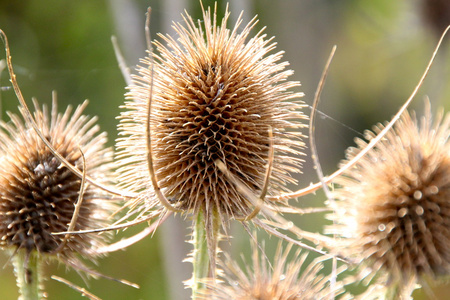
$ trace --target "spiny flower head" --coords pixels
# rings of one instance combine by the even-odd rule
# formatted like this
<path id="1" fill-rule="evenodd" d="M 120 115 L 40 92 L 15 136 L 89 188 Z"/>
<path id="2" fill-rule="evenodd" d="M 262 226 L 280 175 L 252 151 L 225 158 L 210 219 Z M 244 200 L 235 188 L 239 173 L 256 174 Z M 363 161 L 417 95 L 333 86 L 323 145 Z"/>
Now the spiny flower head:
<path id="1" fill-rule="evenodd" d="M 299 250 L 294 253 L 293 259 L 288 259 L 292 246 L 291 244 L 283 250 L 281 243 L 279 243 L 275 256 L 273 267 L 264 255 L 261 255 L 257 246 L 253 245 L 252 258 L 252 264 L 246 263 L 246 268 L 242 269 L 237 262 L 226 256 L 224 263 L 220 283 L 207 282 L 207 288 L 199 299 L 229 300 L 227 299 L 242 300 L 293 300 L 332 299 L 333 295 L 337 296 L 343 293 L 343 289 L 342 283 L 337 282 L 332 285 L 330 283 L 330 277 L 320 273 L 324 265 L 320 261 L 315 261 L 304 267 L 307 254 L 302 254 Z M 343 294 L 340 299 L 348 299 Z"/>
<path id="2" fill-rule="evenodd" d="M 341 254 L 355 257 L 369 264 L 371 270 L 389 274 L 388 280 L 405 283 L 417 281 L 423 275 L 435 276 L 450 273 L 450 113 L 444 117 L 441 112 L 434 123 L 428 106 L 425 116 L 419 122 L 414 114 L 404 113 L 400 119 L 381 141 L 340 178 L 336 182 L 340 185 L 335 192 L 337 201 L 333 218 L 337 224 L 329 230 L 343 238 L 344 249 Z M 349 148 L 346 159 L 350 160 L 368 144 L 364 141 L 357 139 L 358 148 Z M 374 132 L 367 132 L 366 136 L 369 141 L 385 127 L 379 125 L 374 128 Z"/>
<path id="3" fill-rule="evenodd" d="M 61 248 L 65 235 L 52 235 L 52 233 L 67 231 L 73 215 L 75 206 L 78 200 L 81 186 L 81 179 L 63 166 L 47 147 L 29 124 L 23 122 L 19 116 L 10 113 L 11 122 L 0 121 L 0 159 L 2 167 L 0 171 L 0 246 L 6 249 L 17 250 L 36 251 L 42 255 L 54 255 L 75 266 L 79 263 L 78 254 L 93 259 L 98 255 L 95 250 L 103 245 L 108 235 L 88 234 L 70 236 Z M 99 182 L 106 182 L 111 174 L 112 150 L 105 147 L 106 139 L 105 133 L 97 134 L 99 128 L 95 123 L 96 119 L 81 114 L 87 102 L 77 108 L 72 116 L 70 107 L 62 114 L 57 113 L 56 103 L 54 101 L 50 117 L 46 106 L 41 110 L 35 101 L 36 111 L 34 115 L 40 130 L 58 152 L 70 163 L 83 170 L 82 152 L 86 162 L 86 174 Z M 74 230 L 92 229 L 105 227 L 109 216 L 115 207 L 103 192 L 94 186 L 87 184 Z"/>
<path id="4" fill-rule="evenodd" d="M 299 111 L 303 105 L 297 100 L 302 95 L 289 90 L 299 84 L 286 79 L 292 74 L 292 70 L 285 70 L 287 62 L 280 62 L 282 51 L 268 55 L 276 46 L 260 32 L 250 38 L 250 33 L 256 22 L 252 21 L 239 33 L 240 19 L 232 30 L 227 28 L 228 10 L 221 23 L 217 25 L 216 12 L 212 16 L 209 9 L 203 12 L 204 19 L 196 24 L 188 14 L 184 17 L 186 25 L 174 24 L 178 36 L 177 40 L 168 35 L 159 35 L 166 43 L 155 42 L 158 54 L 152 54 L 143 60 L 143 66 L 138 69 L 139 74 L 134 77 L 119 127 L 121 137 L 118 142 L 120 165 L 120 181 L 123 186 L 141 194 L 136 201 L 136 205 L 142 204 L 147 212 L 158 204 L 153 196 L 148 167 L 146 125 L 150 122 L 152 152 L 156 177 L 160 187 L 173 206 L 187 213 L 205 213 L 208 219 L 214 213 L 218 213 L 222 221 L 235 217 L 245 217 L 253 210 L 252 205 L 222 173 L 215 162 L 219 160 L 225 164 L 227 169 L 257 196 L 261 193 L 271 143 L 268 132 L 273 131 L 273 145 L 275 156 L 269 193 L 287 189 L 284 184 L 295 182 L 290 173 L 299 172 L 301 148 L 305 147 L 297 130 L 305 126 L 299 122 L 306 117 Z M 151 115 L 147 114 L 151 98 Z"/>

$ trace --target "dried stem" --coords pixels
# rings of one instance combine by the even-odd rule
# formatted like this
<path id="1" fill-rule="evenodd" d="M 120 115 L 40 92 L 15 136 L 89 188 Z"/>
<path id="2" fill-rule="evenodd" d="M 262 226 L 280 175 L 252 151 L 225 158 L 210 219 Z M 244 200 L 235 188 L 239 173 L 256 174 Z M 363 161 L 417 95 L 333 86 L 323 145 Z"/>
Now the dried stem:
<path id="1" fill-rule="evenodd" d="M 159 226 L 161 224 L 172 214 L 169 212 L 162 217 L 160 219 L 144 229 L 137 234 L 131 237 L 124 239 L 112 244 L 99 249 L 98 252 L 101 253 L 107 253 L 125 249 L 129 246 L 134 244 L 143 239 L 149 235 L 154 233 Z"/>
<path id="2" fill-rule="evenodd" d="M 73 231 L 76 225 L 76 224 L 83 201 L 84 193 L 85 189 L 86 171 L 86 162 L 85 157 L 83 152 L 79 148 L 83 162 L 83 175 L 80 187 L 79 195 L 77 200 L 70 224 L 69 225 L 67 231 Z M 65 247 L 67 242 L 71 235 L 67 234 L 66 234 L 63 239 L 61 243 L 55 251 L 55 254 L 59 252 Z M 56 103 L 52 104 L 55 105 Z"/>
<path id="3" fill-rule="evenodd" d="M 50 277 L 56 281 L 60 282 L 77 291 L 80 292 L 81 295 L 86 297 L 90 299 L 91 300 L 102 300 L 96 296 L 85 289 L 72 283 L 65 279 L 54 275 Z"/>
<path id="4" fill-rule="evenodd" d="M 320 96 L 323 89 L 330 65 L 333 58 L 336 50 L 336 46 L 334 46 L 330 54 L 326 64 L 317 88 L 314 99 L 311 114 L 309 126 L 310 148 L 311 148 L 312 156 L 316 172 L 321 183 L 326 196 L 329 201 L 333 201 L 333 197 L 326 183 L 325 182 L 323 172 L 321 167 L 315 140 L 315 117 L 318 105 L 320 101 Z M 332 271 L 330 277 L 330 284 L 332 295 L 330 295 L 330 299 L 335 299 L 335 294 L 334 294 L 337 276 L 337 259 L 333 256 L 332 263 Z"/>
<path id="5" fill-rule="evenodd" d="M 116 58 L 119 68 L 121 71 L 123 78 L 124 76 L 125 83 L 129 86 L 132 82 L 131 73 L 130 69 L 127 65 L 126 63 L 123 55 L 118 44 L 117 40 L 118 39 L 114 36 L 111 37 L 111 42 L 112 42 Z"/>
<path id="6" fill-rule="evenodd" d="M 147 142 L 147 163 L 149 174 L 153 187 L 158 198 L 160 202 L 164 207 L 170 211 L 175 212 L 181 212 L 181 210 L 177 208 L 172 206 L 169 201 L 164 195 L 161 191 L 155 174 L 153 160 L 151 142 L 151 127 L 150 123 L 151 119 L 151 112 L 153 93 L 154 70 L 153 55 L 152 51 L 149 25 L 150 21 L 151 8 L 148 8 L 146 23 L 146 32 L 149 55 L 149 58 L 151 62 L 151 78 L 149 95 L 147 111 L 146 134 Z"/>

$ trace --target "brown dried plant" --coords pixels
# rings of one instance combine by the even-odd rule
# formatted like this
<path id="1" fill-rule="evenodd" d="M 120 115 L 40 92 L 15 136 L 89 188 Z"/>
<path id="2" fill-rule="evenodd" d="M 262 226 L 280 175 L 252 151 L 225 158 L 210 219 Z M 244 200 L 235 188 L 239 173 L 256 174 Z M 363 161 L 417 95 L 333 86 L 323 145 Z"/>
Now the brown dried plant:
<path id="1" fill-rule="evenodd" d="M 132 84 L 119 129 L 126 137 L 119 140 L 119 179 L 121 190 L 111 189 L 87 174 L 86 181 L 103 190 L 131 199 L 127 204 L 131 210 L 122 220 L 135 216 L 135 221 L 115 226 L 99 226 L 98 230 L 62 229 L 59 234 L 90 234 L 107 229 L 115 229 L 150 220 L 159 216 L 163 219 L 172 212 L 201 216 L 200 227 L 205 229 L 212 275 L 214 271 L 220 225 L 226 230 L 229 220 L 233 218 L 246 222 L 259 214 L 278 209 L 295 212 L 286 202 L 268 203 L 265 196 L 285 191 L 287 183 L 296 183 L 290 173 L 300 173 L 302 141 L 303 134 L 297 131 L 306 126 L 300 121 L 307 118 L 300 110 L 304 106 L 298 99 L 303 94 L 290 91 L 298 82 L 286 81 L 293 71 L 285 70 L 287 62 L 279 62 L 283 52 L 267 55 L 276 45 L 260 31 L 250 40 L 248 35 L 256 23 L 255 18 L 239 33 L 240 18 L 233 30 L 227 30 L 228 10 L 220 25 L 217 24 L 216 11 L 212 14 L 209 8 L 204 14 L 204 29 L 199 20 L 199 27 L 187 14 L 185 18 L 187 26 L 176 24 L 175 28 L 180 36 L 179 44 L 169 36 L 161 36 L 168 43 L 167 47 L 155 42 L 160 54 L 156 56 L 150 51 Z M 24 114 L 44 143 L 63 165 L 79 177 L 84 175 L 74 163 L 66 158 L 48 139 L 28 111 L 24 109 Z M 122 248 L 150 233 L 158 226 L 151 226 L 143 234 L 104 248 L 99 252 L 107 252 Z M 24 107 L 26 107 L 19 89 L 11 65 L 10 72 L 16 94 Z M 273 228 L 268 224 L 260 222 L 260 227 Z"/>
<path id="2" fill-rule="evenodd" d="M 15 263 L 19 287 L 28 284 L 41 284 L 37 271 L 31 265 L 56 258 L 67 266 L 94 276 L 100 275 L 83 264 L 82 258 L 90 262 L 95 262 L 103 254 L 96 251 L 110 240 L 111 234 L 100 235 L 92 233 L 81 236 L 56 236 L 51 233 L 72 230 L 82 230 L 108 226 L 110 214 L 117 209 L 116 201 L 111 200 L 107 193 L 91 185 L 85 187 L 81 179 L 61 164 L 39 137 L 29 123 L 22 121 L 20 117 L 14 114 L 9 114 L 11 122 L 0 121 L 0 158 L 2 165 L 0 173 L 0 247 L 10 252 Z M 112 151 L 105 147 L 106 133 L 98 134 L 99 128 L 95 123 L 96 118 L 90 118 L 82 114 L 87 102 L 77 108 L 72 115 L 70 106 L 62 115 L 57 112 L 56 98 L 55 97 L 50 115 L 46 105 L 41 110 L 36 101 L 34 117 L 42 133 L 54 146 L 56 150 L 70 162 L 99 182 L 108 182 L 111 175 Z M 22 290 L 22 296 L 27 298 L 26 293 Z"/>
<path id="3" fill-rule="evenodd" d="M 100 186 L 112 182 L 113 150 L 106 147 L 106 132 L 99 133 L 99 126 L 95 124 L 98 118 L 82 115 L 87 105 L 87 100 L 72 113 L 72 106 L 68 107 L 63 114 L 57 112 L 56 92 L 52 96 L 52 107 L 50 113 L 45 104 L 41 110 L 36 99 L 33 99 L 35 111 L 32 116 L 24 100 L 14 74 L 8 41 L 4 32 L 0 30 L 0 35 L 4 41 L 7 55 L 6 62 L 16 94 L 21 104 L 19 110 L 25 121 L 20 116 L 7 112 L 11 122 L 0 121 L 0 159 L 2 166 L 0 173 L 0 247 L 10 252 L 14 265 L 18 284 L 22 299 L 34 299 L 46 297 L 42 285 L 41 264 L 55 259 L 83 274 L 115 280 L 134 287 L 138 285 L 103 275 L 85 265 L 83 261 L 96 263 L 98 258 L 106 254 L 100 250 L 111 240 L 111 234 L 88 233 L 84 235 L 54 235 L 55 232 L 79 231 L 110 226 L 112 221 L 111 215 L 118 209 L 118 197 L 112 197 L 103 188 L 86 183 L 86 178 Z M 55 275 L 54 279 L 67 284 L 91 299 L 99 299 L 94 295 Z M 72 169 L 81 170 L 76 174 Z"/>
<path id="4" fill-rule="evenodd" d="M 309 249 L 315 249 L 300 242 L 304 237 L 317 244 L 333 247 L 337 245 L 333 239 L 303 231 L 284 219 L 280 213 L 300 213 L 305 212 L 289 204 L 288 200 L 313 192 L 334 180 L 340 182 L 362 163 L 371 160 L 364 155 L 370 156 L 390 135 L 391 129 L 406 109 L 421 85 L 436 54 L 436 50 L 425 72 L 410 98 L 404 104 L 392 121 L 371 136 L 371 140 L 345 162 L 338 171 L 328 177 L 320 176 L 321 182 L 291 193 L 285 185 L 297 182 L 292 176 L 301 172 L 301 159 L 305 136 L 301 131 L 307 118 L 302 112 L 304 105 L 299 99 L 303 94 L 293 91 L 300 83 L 287 80 L 293 71 L 286 70 L 287 62 L 281 62 L 282 52 L 271 54 L 276 45 L 260 31 L 250 39 L 250 33 L 257 22 L 255 18 L 239 32 L 240 18 L 231 30 L 227 28 L 228 8 L 221 22 L 217 20 L 217 10 L 203 10 L 203 19 L 195 23 L 189 15 L 184 16 L 185 24 L 173 24 L 178 36 L 177 40 L 168 35 L 159 37 L 167 44 L 155 41 L 157 53 L 153 53 L 151 46 L 132 80 L 119 127 L 120 137 L 117 142 L 118 189 L 108 186 L 83 172 L 59 152 L 41 132 L 40 137 L 51 153 L 66 167 L 80 178 L 85 176 L 89 185 L 125 198 L 127 213 L 117 224 L 93 230 L 67 230 L 60 235 L 72 234 L 76 236 L 107 230 L 124 228 L 142 222 L 156 221 L 138 235 L 103 248 L 99 252 L 108 252 L 123 248 L 153 232 L 168 215 L 175 213 L 195 219 L 193 228 L 205 231 L 205 235 L 194 236 L 194 243 L 206 241 L 209 260 L 199 262 L 214 278 L 219 236 L 226 235 L 230 220 L 235 219 L 241 222 L 247 231 L 250 222 L 277 236 Z M 296 239 L 280 233 L 278 229 L 286 229 L 296 234 Z M 337 289 L 336 274 L 332 274 L 330 288 Z M 24 106 L 23 98 L 18 87 L 14 86 L 16 93 Z M 34 119 L 24 112 L 31 125 Z M 280 260 L 281 270 L 286 261 Z M 10 70 L 13 83 L 16 78 Z M 34 125 L 38 135 L 41 129 Z M 207 276 L 204 271 L 196 275 Z"/>
<path id="5" fill-rule="evenodd" d="M 392 284 L 399 284 L 399 295 L 412 293 L 408 288 L 415 288 L 416 283 L 425 275 L 435 278 L 439 275 L 450 274 L 450 114 L 446 114 L 445 119 L 441 110 L 433 124 L 430 108 L 428 104 L 424 117 L 419 122 L 414 113 L 405 112 L 400 119 L 381 141 L 351 168 L 334 182 L 339 185 L 334 192 L 336 200 L 332 219 L 336 222 L 335 226 L 330 227 L 330 231 L 340 237 L 346 256 L 355 257 L 359 263 L 370 267 L 373 274 L 387 274 L 387 280 Z M 368 145 L 363 139 L 356 139 L 357 148 L 348 148 L 346 160 L 350 160 Z M 371 131 L 366 132 L 366 139 L 370 141 L 383 129 L 383 125 L 379 124 Z"/>
<path id="6" fill-rule="evenodd" d="M 168 45 L 155 41 L 157 54 L 151 52 L 138 69 L 138 74 L 133 77 L 119 128 L 121 137 L 118 141 L 119 182 L 121 187 L 139 195 L 128 203 L 131 209 L 127 216 L 137 214 L 139 219 L 149 214 L 153 217 L 156 210 L 162 215 L 171 212 L 194 215 L 203 214 L 211 261 L 214 261 L 219 225 L 226 229 L 230 219 L 249 220 L 259 212 L 256 204 L 242 193 L 239 186 L 243 186 L 252 195 L 259 195 L 264 205 L 276 210 L 276 205 L 285 203 L 269 203 L 264 194 L 273 195 L 287 190 L 285 184 L 297 182 L 290 175 L 300 172 L 303 134 L 297 130 L 306 127 L 301 121 L 307 118 L 301 111 L 304 106 L 298 99 L 302 94 L 290 91 L 300 83 L 287 80 L 293 71 L 285 70 L 287 63 L 281 61 L 282 51 L 268 55 L 276 45 L 260 31 L 250 39 L 249 34 L 257 22 L 254 18 L 239 34 L 240 18 L 231 30 L 227 28 L 228 10 L 219 24 L 215 11 L 203 10 L 203 21 L 196 24 L 188 14 L 184 16 L 186 25 L 175 24 L 174 28 L 179 36 L 177 40 L 169 36 L 159 35 Z M 273 159 L 269 158 L 271 149 L 274 153 Z"/>
<path id="7" fill-rule="evenodd" d="M 53 232 L 67 231 L 78 200 L 81 187 L 81 179 L 63 166 L 45 145 L 30 125 L 22 121 L 20 117 L 14 114 L 8 114 L 12 122 L 0 121 L 0 158 L 2 162 L 0 181 L 0 245 L 5 248 L 24 249 L 28 253 L 36 251 L 43 255 L 53 254 L 59 257 L 68 264 L 78 264 L 77 253 L 92 260 L 97 254 L 94 250 L 104 245 L 109 235 L 90 234 L 83 236 L 74 236 L 68 239 L 63 236 L 53 236 Z M 77 108 L 72 115 L 70 106 L 62 115 L 57 112 L 56 98 L 54 100 L 50 116 L 46 105 L 41 110 L 36 101 L 34 117 L 41 131 L 54 146 L 56 150 L 75 166 L 83 170 L 83 155 L 86 160 L 86 173 L 99 182 L 108 182 L 111 175 L 112 157 L 112 149 L 105 148 L 106 133 L 98 134 L 99 128 L 95 123 L 96 119 L 81 114 L 88 102 Z M 88 186 L 84 190 L 82 200 L 74 230 L 103 227 L 108 225 L 108 217 L 118 206 L 110 200 L 106 193 L 92 186 Z"/>

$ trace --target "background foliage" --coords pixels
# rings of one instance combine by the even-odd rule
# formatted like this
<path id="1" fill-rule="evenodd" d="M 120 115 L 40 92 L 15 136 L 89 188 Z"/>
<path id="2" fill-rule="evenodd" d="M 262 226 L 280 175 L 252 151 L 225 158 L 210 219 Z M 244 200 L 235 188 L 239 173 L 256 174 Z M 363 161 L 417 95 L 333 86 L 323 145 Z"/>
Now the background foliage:
<path id="1" fill-rule="evenodd" d="M 388 120 L 409 95 L 421 75 L 435 45 L 437 38 L 421 19 L 420 1 L 362 0 L 256 0 L 240 1 L 231 1 L 232 20 L 236 19 L 241 8 L 245 8 L 244 20 L 248 21 L 257 13 L 260 20 L 257 27 L 267 26 L 266 32 L 269 37 L 274 36 L 280 50 L 286 51 L 284 58 L 289 61 L 295 72 L 293 79 L 301 81 L 306 103 L 310 104 L 325 60 L 334 44 L 338 48 L 320 106 L 321 111 L 330 117 L 318 118 L 316 131 L 319 154 L 325 173 L 331 173 L 344 156 L 344 150 L 353 143 L 353 138 L 376 123 Z M 58 91 L 60 112 L 69 104 L 76 106 L 86 98 L 90 100 L 87 113 L 98 116 L 102 130 L 108 131 L 111 147 L 116 137 L 117 115 L 124 100 L 125 84 L 118 67 L 110 40 L 111 35 L 118 35 L 120 45 L 130 66 L 136 65 L 138 58 L 144 56 L 144 15 L 148 6 L 152 7 L 151 29 L 155 38 L 157 32 L 172 32 L 168 24 L 172 20 L 181 20 L 180 14 L 184 8 L 196 18 L 201 17 L 199 0 L 112 0 L 108 1 L 28 0 L 14 1 L 0 0 L 0 27 L 8 36 L 20 87 L 27 100 L 34 96 L 42 103 L 50 103 L 52 90 Z M 142 289 L 137 290 L 106 280 L 90 280 L 88 289 L 103 299 L 170 299 L 170 290 L 174 299 L 185 299 L 180 281 L 175 275 L 184 280 L 189 278 L 190 265 L 180 262 L 190 249 L 183 231 L 190 223 L 179 220 L 162 226 L 155 235 L 127 249 L 113 254 L 101 261 L 98 269 L 105 274 L 138 283 Z M 446 44 L 413 106 L 420 111 L 423 106 L 423 95 L 428 95 L 432 101 L 433 108 L 443 105 L 450 109 L 448 37 Z M 7 256 L 0 254 L 0 265 L 7 265 L 0 273 L 0 299 L 17 299 L 17 290 Z M 50 280 L 46 284 L 50 299 L 81 299 L 80 295 L 61 284 Z M 295 220 L 301 227 L 314 231 L 320 231 L 324 222 L 323 215 L 301 216 Z M 0 91 L 2 117 L 6 118 L 5 110 L 17 111 L 17 101 L 12 90 Z M 50 265 L 45 272 L 65 277 L 81 286 L 85 286 L 83 281 L 73 270 L 67 274 L 62 266 Z M 298 185 L 305 186 L 317 178 L 308 158 Z M 248 245 L 244 241 L 249 239 L 236 228 L 231 249 L 235 254 Z M 299 200 L 299 206 L 322 206 L 324 195 L 319 195 Z M 450 288 L 443 286 L 435 289 L 436 297 L 444 299 Z M 0 73 L 0 86 L 9 86 L 7 71 Z M 140 229 L 134 227 L 124 233 L 130 235 Z M 226 1 L 218 1 L 222 12 Z M 204 6 L 213 5 L 213 1 L 203 1 Z M 423 299 L 423 292 L 417 292 L 417 299 Z"/>

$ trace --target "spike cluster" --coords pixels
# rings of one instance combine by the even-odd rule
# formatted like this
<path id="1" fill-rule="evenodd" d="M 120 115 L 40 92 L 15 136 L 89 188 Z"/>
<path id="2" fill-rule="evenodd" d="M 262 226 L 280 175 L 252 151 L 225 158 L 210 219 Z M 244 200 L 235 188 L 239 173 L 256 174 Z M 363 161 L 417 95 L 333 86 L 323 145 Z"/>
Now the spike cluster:
<path id="1" fill-rule="evenodd" d="M 52 233 L 66 231 L 74 213 L 74 209 L 79 197 L 81 179 L 64 167 L 45 145 L 28 123 L 24 123 L 17 115 L 9 114 L 12 123 L 0 122 L 0 159 L 2 167 L 0 171 L 0 247 L 14 250 L 24 250 L 28 253 L 35 251 L 43 255 L 56 255 L 66 261 L 77 262 L 77 253 L 92 259 L 98 255 L 94 250 L 103 245 L 108 235 L 88 234 L 71 236 L 66 242 L 65 247 L 58 247 L 63 243 L 64 235 L 52 235 Z M 112 154 L 111 150 L 104 147 L 106 142 L 105 133 L 97 134 L 99 128 L 94 124 L 96 120 L 81 114 L 86 106 L 87 102 L 78 107 L 72 116 L 70 107 L 62 114 L 58 114 L 55 102 L 50 117 L 45 105 L 42 111 L 35 102 L 35 119 L 43 134 L 61 155 L 74 165 L 83 170 L 82 151 L 86 159 L 86 174 L 100 182 L 105 182 L 110 174 Z M 75 229 L 80 230 L 106 227 L 109 216 L 115 207 L 105 194 L 96 187 L 88 185 L 85 190 Z"/>
<path id="2" fill-rule="evenodd" d="M 276 46 L 260 32 L 250 39 L 249 34 L 256 22 L 252 21 L 238 34 L 239 21 L 232 30 L 227 29 L 228 11 L 221 23 L 217 24 L 216 15 L 204 10 L 204 19 L 198 28 L 190 16 L 185 15 L 186 26 L 175 23 L 174 27 L 179 36 L 177 40 L 169 36 L 160 36 L 168 45 L 155 42 L 158 54 L 144 59 L 138 75 L 134 77 L 119 127 L 120 134 L 124 136 L 118 142 L 120 165 L 119 169 L 121 186 L 143 193 L 138 202 L 151 207 L 155 205 L 148 191 L 152 189 L 148 168 L 146 124 L 150 121 L 152 151 L 156 176 L 159 184 L 172 205 L 184 211 L 196 213 L 204 211 L 209 218 L 215 210 L 223 221 L 231 217 L 244 217 L 251 212 L 252 206 L 226 178 L 214 162 L 219 160 L 257 196 L 261 193 L 270 145 L 269 130 L 273 131 L 273 146 L 276 153 L 272 173 L 272 190 L 285 190 L 285 184 L 295 182 L 290 173 L 299 172 L 301 150 L 304 146 L 301 134 L 294 131 L 305 126 L 299 121 L 306 118 L 299 110 L 304 106 L 297 100 L 302 95 L 289 90 L 300 84 L 287 80 L 293 71 L 285 69 L 287 62 L 280 62 L 282 52 L 266 55 Z M 148 117 L 148 107 L 151 99 L 151 113 Z"/>
<path id="3" fill-rule="evenodd" d="M 252 264 L 246 263 L 246 268 L 242 270 L 237 262 L 228 256 L 223 264 L 223 272 L 221 276 L 223 280 L 219 283 L 208 283 L 206 289 L 200 299 L 229 300 L 227 299 L 244 300 L 286 300 L 315 299 L 331 299 L 335 296 L 341 295 L 341 299 L 347 299 L 347 295 L 342 295 L 343 291 L 342 283 L 338 282 L 331 285 L 329 276 L 325 276 L 319 272 L 323 269 L 323 263 L 316 261 L 311 263 L 305 267 L 305 262 L 307 258 L 307 254 L 302 254 L 298 249 L 294 254 L 293 259 L 288 262 L 288 257 L 291 251 L 292 245 L 290 245 L 283 250 L 281 243 L 279 243 L 275 257 L 274 265 L 272 266 L 265 256 L 260 254 L 260 250 L 257 245 L 253 245 L 252 258 Z"/>
<path id="4" fill-rule="evenodd" d="M 418 278 L 425 274 L 433 276 L 450 273 L 450 113 L 444 118 L 441 112 L 433 123 L 429 107 L 420 122 L 414 116 L 406 112 L 387 135 L 364 157 L 358 161 L 353 168 L 345 172 L 343 176 L 336 181 L 340 186 L 335 192 L 336 202 L 335 213 L 332 217 L 338 225 L 330 228 L 330 232 L 342 237 L 345 249 L 341 251 L 343 255 L 355 257 L 368 264 L 374 270 L 389 274 L 389 279 L 405 283 Z M 358 148 L 350 148 L 346 154 L 349 161 L 367 145 L 364 140 L 357 140 Z M 372 132 L 366 132 L 367 140 L 373 139 L 384 127 L 379 124 Z"/>

